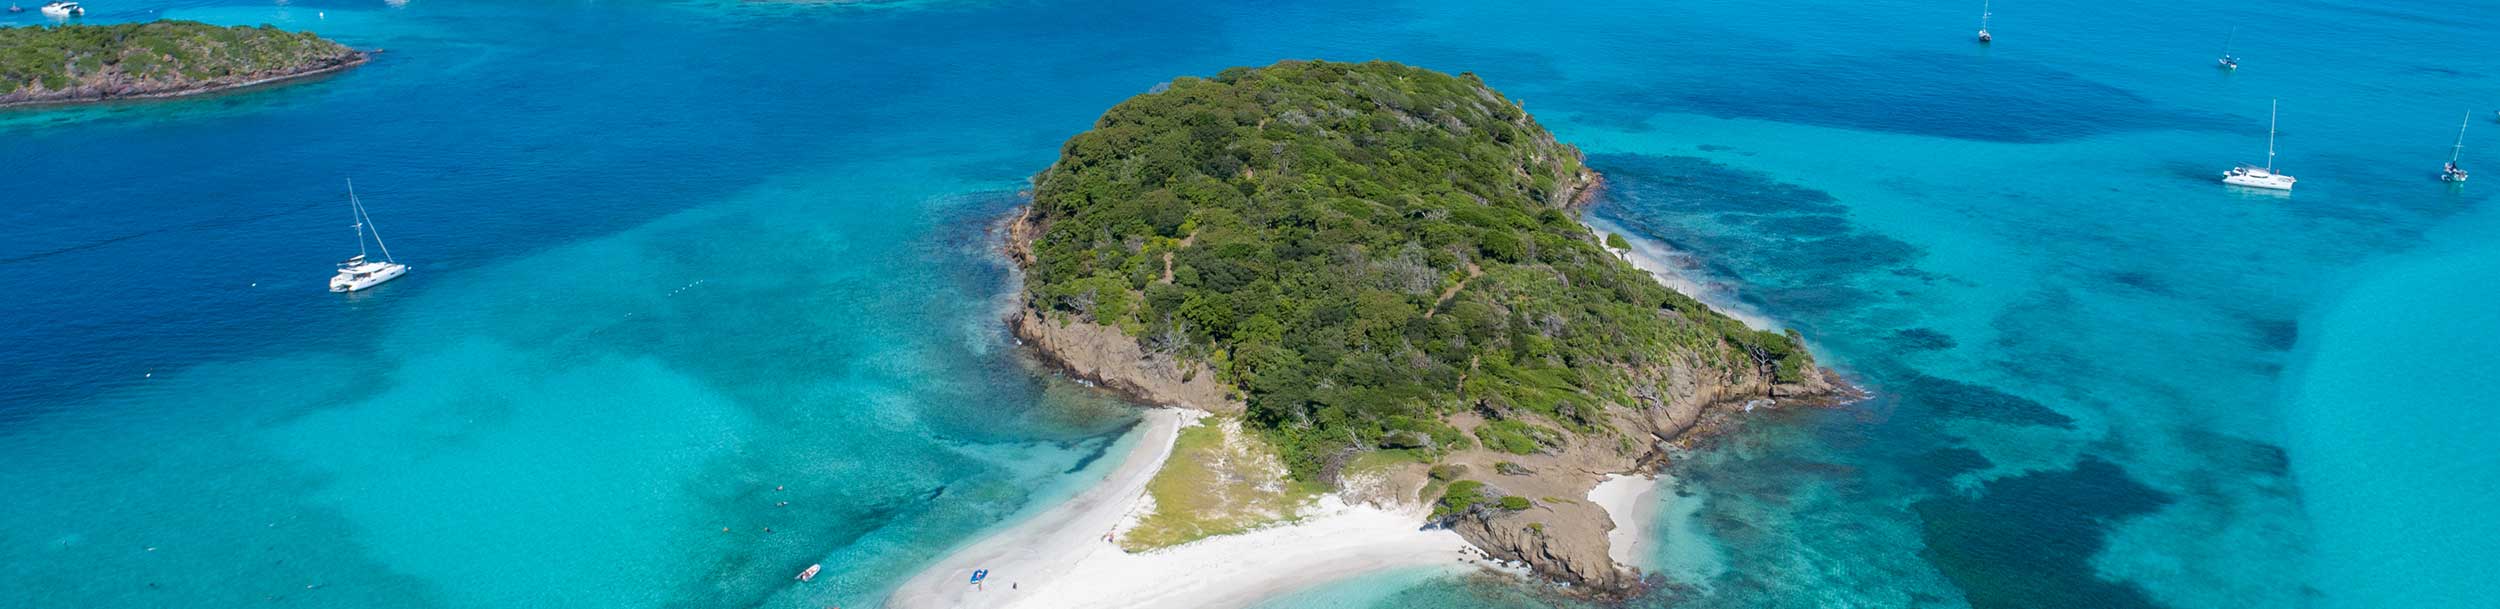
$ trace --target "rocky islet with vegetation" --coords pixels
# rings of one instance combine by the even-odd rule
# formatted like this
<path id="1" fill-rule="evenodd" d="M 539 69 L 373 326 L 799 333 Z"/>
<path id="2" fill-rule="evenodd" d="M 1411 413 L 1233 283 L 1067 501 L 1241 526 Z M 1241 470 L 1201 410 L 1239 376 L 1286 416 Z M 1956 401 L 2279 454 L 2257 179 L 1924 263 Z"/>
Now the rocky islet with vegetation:
<path id="1" fill-rule="evenodd" d="M 1468 73 L 1456 76 L 1390 63 L 1291 62 L 1227 70 L 1211 79 L 1185 78 L 1117 105 L 1064 145 L 1060 159 L 1036 177 L 1032 203 L 1009 226 L 1008 250 L 1027 275 L 1021 306 L 1010 323 L 1018 335 L 1069 373 L 1147 401 L 1190 406 L 1238 419 L 1244 434 L 1268 443 L 1294 479 L 1381 500 L 1430 503 L 1434 518 L 1495 557 L 1525 562 L 1542 575 L 1611 594 L 1639 588 L 1638 574 L 1607 557 L 1605 510 L 1583 500 L 1602 474 L 1655 467 L 1670 446 L 1689 442 L 1755 399 L 1832 397 L 1840 391 L 1793 332 L 1759 331 L 1668 288 L 1624 260 L 1576 217 L 1576 208 L 1601 184 L 1578 150 L 1553 138 L 1520 107 Z"/>
<path id="2" fill-rule="evenodd" d="M 365 63 L 369 54 L 306 32 L 288 32 L 269 25 L 225 27 L 189 21 L 165 20 L 152 22 L 98 25 L 80 24 L 0 28 L 0 107 L 86 103 L 182 96 L 268 84 L 340 71 Z"/>

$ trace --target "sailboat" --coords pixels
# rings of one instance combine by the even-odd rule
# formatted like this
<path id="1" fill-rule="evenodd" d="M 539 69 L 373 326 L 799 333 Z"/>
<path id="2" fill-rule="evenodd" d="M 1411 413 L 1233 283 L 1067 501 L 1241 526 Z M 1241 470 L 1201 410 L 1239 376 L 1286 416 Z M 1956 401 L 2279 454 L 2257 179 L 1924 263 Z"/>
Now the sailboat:
<path id="1" fill-rule="evenodd" d="M 1992 36 L 1988 29 L 1988 23 L 1990 15 L 1989 6 L 1989 0 L 1983 0 L 1982 22 L 1977 33 L 1977 41 L 1983 43 L 1988 43 L 1992 41 Z"/>
<path id="2" fill-rule="evenodd" d="M 2275 156 L 2276 121 L 2279 114 L 2279 99 L 2270 108 L 2269 132 L 2267 150 L 2267 162 L 2263 169 L 2243 164 L 2225 172 L 2221 178 L 2224 183 L 2237 186 L 2290 191 L 2297 180 L 2292 176 L 2274 173 L 2273 164 Z"/>
<path id="3" fill-rule="evenodd" d="M 2230 49 L 2235 39 L 2237 27 L 2233 27 L 2226 39 L 2226 43 L 2221 56 L 2218 61 L 2219 67 L 2224 70 L 2235 70 L 2239 65 L 2238 59 L 2230 53 Z"/>
<path id="4" fill-rule="evenodd" d="M 335 293 L 344 293 L 365 290 L 405 274 L 410 269 L 407 265 L 396 263 L 373 224 L 369 215 L 354 192 L 351 178 L 348 182 L 349 197 L 358 237 L 359 254 L 337 264 L 337 274 L 330 280 L 329 289 Z M 367 232 L 372 234 L 372 241 L 385 255 L 384 261 L 370 261 L 365 244 Z"/>
<path id="5" fill-rule="evenodd" d="M 2460 131 L 2456 143 L 2453 147 L 2451 160 L 2444 166 L 2441 180 L 2453 183 L 2461 183 L 2467 181 L 2468 172 L 2459 166 L 2458 162 L 2461 156 L 2463 138 L 2467 127 L 2471 121 L 2472 112 L 2468 111 L 2465 120 L 2461 122 Z"/>

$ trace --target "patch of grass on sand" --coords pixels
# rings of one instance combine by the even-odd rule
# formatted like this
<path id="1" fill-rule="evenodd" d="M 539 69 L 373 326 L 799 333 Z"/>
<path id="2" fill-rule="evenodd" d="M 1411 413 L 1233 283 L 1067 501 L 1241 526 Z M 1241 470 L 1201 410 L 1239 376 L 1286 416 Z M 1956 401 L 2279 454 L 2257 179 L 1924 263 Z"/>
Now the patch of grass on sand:
<path id="1" fill-rule="evenodd" d="M 1122 549 L 1134 552 L 1170 547 L 1205 538 L 1242 532 L 1295 519 L 1301 507 L 1322 491 L 1313 485 L 1292 480 L 1276 449 L 1252 434 L 1244 433 L 1238 419 L 1218 417 L 1180 432 L 1170 458 L 1146 488 L 1154 503 L 1153 511 L 1119 539 Z"/>
<path id="2" fill-rule="evenodd" d="M 1345 475 L 1349 476 L 1372 473 L 1400 466 L 1412 464 L 1430 464 L 1433 460 L 1433 455 L 1424 451 L 1411 449 L 1383 449 L 1364 452 L 1355 458 L 1345 469 Z"/>

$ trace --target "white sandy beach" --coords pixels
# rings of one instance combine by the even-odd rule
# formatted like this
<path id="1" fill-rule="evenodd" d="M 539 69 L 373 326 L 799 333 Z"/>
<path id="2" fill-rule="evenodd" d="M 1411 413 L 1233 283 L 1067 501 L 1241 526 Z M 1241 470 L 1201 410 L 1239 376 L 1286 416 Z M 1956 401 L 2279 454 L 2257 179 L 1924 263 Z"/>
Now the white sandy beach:
<path id="1" fill-rule="evenodd" d="M 1646 559 L 1651 553 L 1648 525 L 1655 520 L 1659 503 L 1657 495 L 1661 487 L 1657 479 L 1645 476 L 1613 474 L 1608 476 L 1589 492 L 1587 499 L 1604 509 L 1615 526 L 1608 534 L 1609 557 L 1619 564 L 1645 569 L 1651 568 Z"/>
<path id="2" fill-rule="evenodd" d="M 1296 523 L 1139 554 L 1127 554 L 1105 540 L 1105 534 L 1120 526 L 1144 498 L 1145 486 L 1166 459 L 1187 416 L 1175 409 L 1149 410 L 1144 436 L 1107 479 L 1059 506 L 947 556 L 901 585 L 883 606 L 895 609 L 1012 608 L 1034 609 L 1182 607 L 1204 609 L 1244 607 L 1276 595 L 1383 569 L 1436 565 L 1456 566 L 1475 551 L 1454 532 L 1420 529 L 1422 514 L 1402 514 L 1367 506 L 1348 506 L 1331 495 Z M 989 570 L 987 585 L 976 587 L 967 583 L 974 569 Z"/>

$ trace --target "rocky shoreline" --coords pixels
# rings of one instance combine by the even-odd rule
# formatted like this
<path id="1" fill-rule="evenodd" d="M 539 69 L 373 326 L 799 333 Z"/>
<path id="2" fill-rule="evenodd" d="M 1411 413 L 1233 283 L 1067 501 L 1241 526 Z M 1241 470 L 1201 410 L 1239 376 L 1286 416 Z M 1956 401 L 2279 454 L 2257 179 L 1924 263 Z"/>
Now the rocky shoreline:
<path id="1" fill-rule="evenodd" d="M 1446 464 L 1462 464 L 1499 494 L 1545 498 L 1526 510 L 1474 510 L 1443 522 L 1494 559 L 1523 563 L 1537 574 L 1569 585 L 1575 595 L 1604 599 L 1630 598 L 1646 591 L 1645 577 L 1636 568 L 1614 561 L 1609 535 L 1616 527 L 1614 518 L 1601 506 L 1583 499 L 1610 475 L 1656 475 L 1676 451 L 1694 448 L 1738 426 L 1748 405 L 1774 399 L 1780 407 L 1826 407 L 1854 400 L 1858 394 L 1825 368 L 1804 383 L 1778 384 L 1751 379 L 1691 378 L 1691 368 L 1672 364 L 1659 372 L 1690 379 L 1701 392 L 1649 404 L 1637 412 L 1615 414 L 1615 429 L 1647 439 L 1646 444 L 1629 451 L 1598 438 L 1584 438 L 1547 454 L 1515 455 L 1481 449 L 1465 451 L 1444 460 Z"/>

